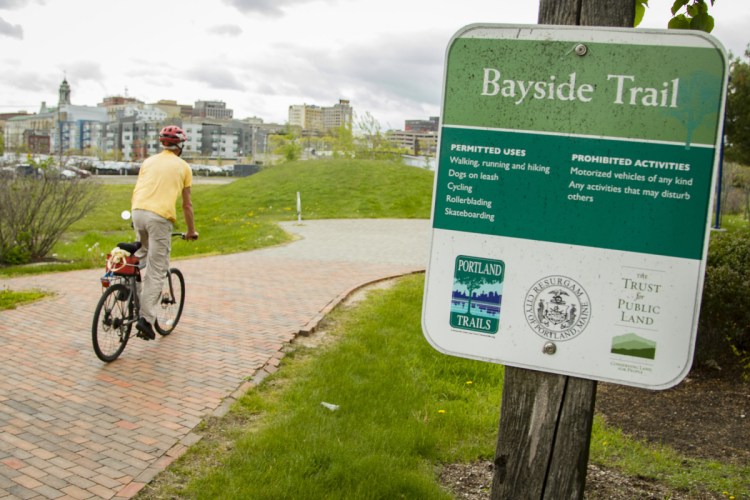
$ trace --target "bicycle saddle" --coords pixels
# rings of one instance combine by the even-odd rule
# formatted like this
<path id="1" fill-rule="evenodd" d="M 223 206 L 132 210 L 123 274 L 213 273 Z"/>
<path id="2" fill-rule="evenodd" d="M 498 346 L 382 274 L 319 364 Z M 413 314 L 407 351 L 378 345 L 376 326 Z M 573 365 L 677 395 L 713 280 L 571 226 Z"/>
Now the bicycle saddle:
<path id="1" fill-rule="evenodd" d="M 117 244 L 117 247 L 128 252 L 132 255 L 142 246 L 141 242 L 126 243 L 122 242 Z"/>

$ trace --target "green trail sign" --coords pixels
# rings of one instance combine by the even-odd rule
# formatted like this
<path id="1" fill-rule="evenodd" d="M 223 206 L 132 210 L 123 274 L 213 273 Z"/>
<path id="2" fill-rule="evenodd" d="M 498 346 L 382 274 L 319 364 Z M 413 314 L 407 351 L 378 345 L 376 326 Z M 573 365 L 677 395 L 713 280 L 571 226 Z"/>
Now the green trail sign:
<path id="1" fill-rule="evenodd" d="M 434 193 L 432 246 L 425 290 L 423 328 L 428 341 L 444 353 L 556 373 L 651 388 L 668 388 L 678 383 L 690 370 L 707 248 L 711 200 L 718 162 L 727 73 L 727 56 L 718 41 L 701 32 L 536 26 L 475 25 L 464 28 L 452 39 L 447 49 L 438 165 Z"/>

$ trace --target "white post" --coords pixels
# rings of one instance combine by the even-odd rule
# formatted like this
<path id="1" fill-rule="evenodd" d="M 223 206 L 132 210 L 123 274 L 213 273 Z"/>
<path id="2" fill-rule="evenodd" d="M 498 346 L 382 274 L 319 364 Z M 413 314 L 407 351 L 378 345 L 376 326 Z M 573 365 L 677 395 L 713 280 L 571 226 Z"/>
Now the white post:
<path id="1" fill-rule="evenodd" d="M 301 223 L 301 201 L 300 194 L 301 193 L 297 192 L 297 211 L 298 223 Z"/>

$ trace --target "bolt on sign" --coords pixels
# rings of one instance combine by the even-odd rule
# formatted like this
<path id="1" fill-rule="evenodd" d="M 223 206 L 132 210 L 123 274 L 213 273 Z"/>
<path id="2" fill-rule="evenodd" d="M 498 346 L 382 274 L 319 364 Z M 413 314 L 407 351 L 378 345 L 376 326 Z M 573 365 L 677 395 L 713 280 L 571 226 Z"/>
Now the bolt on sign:
<path id="1" fill-rule="evenodd" d="M 461 29 L 449 43 L 446 56 L 438 165 L 434 189 L 431 248 L 423 308 L 423 332 L 433 347 L 447 354 L 549 372 L 655 389 L 672 387 L 683 379 L 692 364 L 708 240 L 711 202 L 718 165 L 728 66 L 725 50 L 714 38 L 701 32 L 540 26 L 473 25 Z"/>

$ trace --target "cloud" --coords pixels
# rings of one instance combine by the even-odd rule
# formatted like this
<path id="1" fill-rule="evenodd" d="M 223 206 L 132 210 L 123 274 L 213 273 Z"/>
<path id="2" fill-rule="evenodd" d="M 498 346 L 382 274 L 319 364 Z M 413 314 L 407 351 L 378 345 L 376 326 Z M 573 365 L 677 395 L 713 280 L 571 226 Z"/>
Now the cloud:
<path id="1" fill-rule="evenodd" d="M 206 31 L 209 35 L 232 36 L 240 36 L 242 33 L 242 28 L 241 28 L 235 24 L 220 24 L 210 27 Z"/>
<path id="2" fill-rule="evenodd" d="M 315 0 L 223 0 L 226 4 L 234 7 L 246 14 L 253 13 L 257 13 L 268 16 L 279 17 L 283 15 L 284 11 L 284 7 L 291 6 L 295 4 L 311 2 Z"/>
<path id="3" fill-rule="evenodd" d="M 221 25 L 217 25 L 210 28 L 206 31 L 210 34 L 217 35 L 235 37 L 240 36 L 243 32 L 242 28 L 238 25 L 226 24 Z"/>
<path id="4" fill-rule="evenodd" d="M 9 23 L 2 18 L 0 18 L 0 35 L 5 35 L 14 38 L 23 39 L 23 28 L 19 25 L 13 25 Z"/>
<path id="5" fill-rule="evenodd" d="M 68 74 L 69 74 L 71 79 L 80 80 L 91 80 L 97 82 L 101 82 L 105 77 L 99 64 L 88 61 L 77 61 L 65 65 L 61 68 Z"/>
<path id="6" fill-rule="evenodd" d="M 28 92 L 44 93 L 57 95 L 57 89 L 61 80 L 56 81 L 53 77 L 46 75 L 41 75 L 34 72 L 5 69 L 0 71 L 0 81 L 9 87 L 17 89 L 21 91 Z"/>
<path id="7" fill-rule="evenodd" d="M 212 62 L 201 67 L 196 67 L 185 72 L 185 77 L 207 84 L 213 89 L 232 90 L 243 90 L 246 88 L 231 71 Z"/>
<path id="8" fill-rule="evenodd" d="M 46 0 L 0 0 L 0 10 L 11 10 L 20 9 L 25 7 L 31 4 L 45 5 Z"/>
<path id="9" fill-rule="evenodd" d="M 29 3 L 29 0 L 0 0 L 0 9 L 4 9 L 11 10 L 16 8 L 23 7 Z"/>
<path id="10" fill-rule="evenodd" d="M 259 74 L 275 74 L 276 80 L 273 84 L 279 94 L 296 95 L 323 103 L 341 98 L 349 98 L 355 101 L 382 108 L 388 102 L 400 107 L 407 101 L 410 106 L 431 107 L 439 104 L 442 85 L 442 76 L 445 41 L 443 34 L 418 32 L 406 36 L 396 37 L 390 36 L 333 49 L 305 49 L 297 47 L 275 47 L 273 59 L 254 66 Z M 279 59 L 285 61 L 283 68 L 278 65 Z"/>

